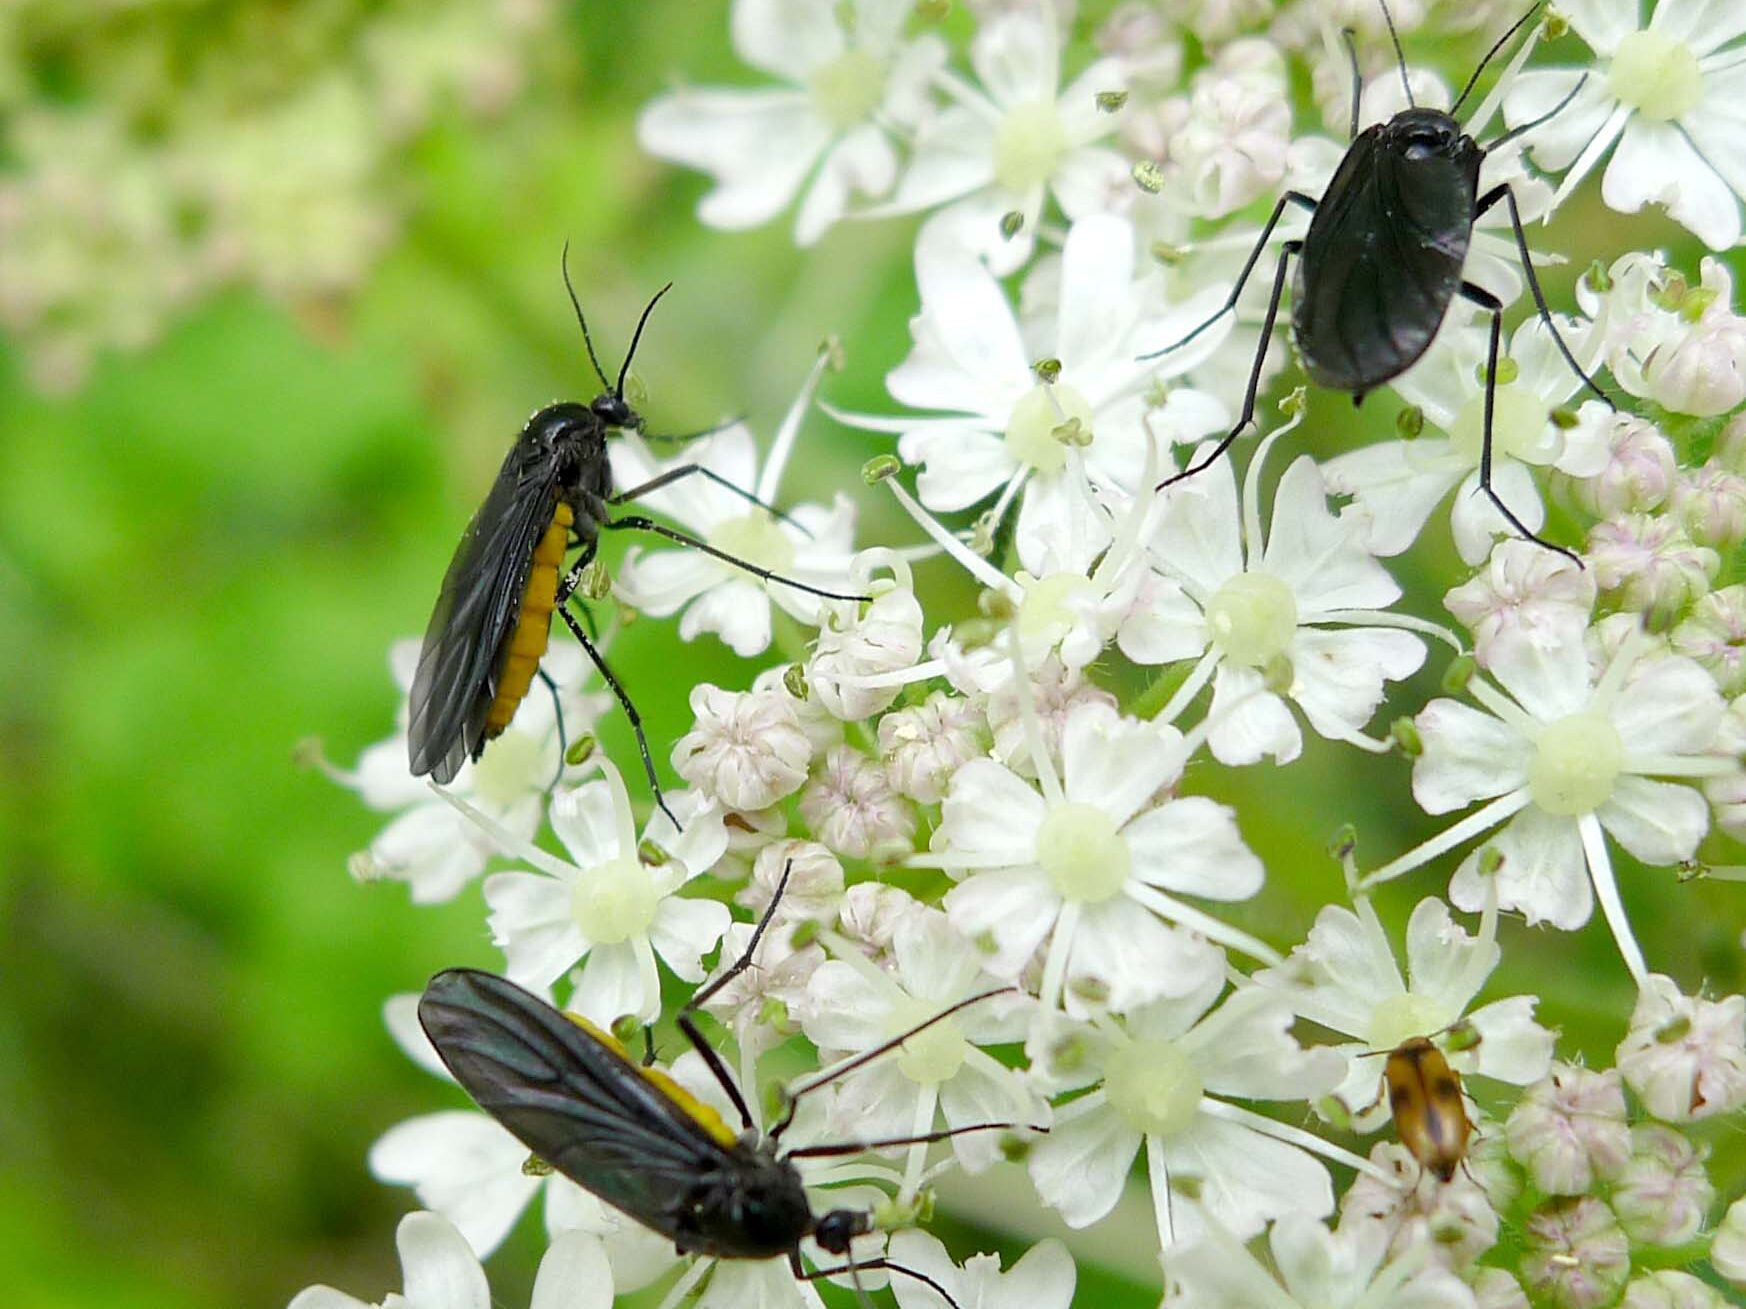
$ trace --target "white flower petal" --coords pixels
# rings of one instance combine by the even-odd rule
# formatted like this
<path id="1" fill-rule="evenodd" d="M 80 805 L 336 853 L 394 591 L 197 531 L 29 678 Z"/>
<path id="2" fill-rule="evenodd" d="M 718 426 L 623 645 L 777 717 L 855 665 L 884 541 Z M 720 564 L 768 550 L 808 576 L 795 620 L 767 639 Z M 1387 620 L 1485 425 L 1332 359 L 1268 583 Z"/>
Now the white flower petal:
<path id="1" fill-rule="evenodd" d="M 1665 205 L 1670 216 L 1704 241 L 1713 250 L 1726 250 L 1739 242 L 1742 228 L 1739 200 L 1674 123 L 1652 122 L 1637 114 L 1627 125 L 1602 180 L 1602 196 L 1608 206 L 1619 212 L 1634 213 L 1651 201 Z"/>
<path id="2" fill-rule="evenodd" d="M 1454 922 L 1444 901 L 1428 896 L 1416 905 L 1407 924 L 1406 939 L 1407 969 L 1413 993 L 1436 1002 L 1451 1017 L 1463 1013 L 1501 957 L 1501 949 L 1495 942 L 1483 943 Z M 1484 965 L 1476 966 L 1474 960 L 1483 953 Z"/>
<path id="3" fill-rule="evenodd" d="M 403 1269 L 406 1300 L 420 1309 L 490 1309 L 490 1294 L 484 1271 L 465 1238 L 448 1220 L 435 1213 L 413 1212 L 402 1219 L 395 1236 Z"/>
<path id="4" fill-rule="evenodd" d="M 1648 26 L 1657 33 L 1692 46 L 1694 53 L 1703 56 L 1746 30 L 1746 12 L 1729 0 L 1660 0 Z"/>
<path id="5" fill-rule="evenodd" d="M 1290 763 L 1302 752 L 1302 733 L 1282 698 L 1265 689 L 1259 670 L 1222 663 L 1215 677 L 1212 703 L 1207 714 L 1212 727 L 1208 737 L 1209 750 L 1222 763 L 1233 766 L 1255 763 L 1270 754 L 1278 764 Z"/>
<path id="6" fill-rule="evenodd" d="M 1137 817 L 1122 832 L 1133 859 L 1132 876 L 1168 891 L 1226 901 L 1247 899 L 1259 890 L 1265 874 L 1261 862 L 1245 845 L 1238 830 L 1234 810 L 1205 797 L 1189 796 L 1169 801 Z"/>
<path id="7" fill-rule="evenodd" d="M 1040 100 L 1054 101 L 1058 88 L 1059 50 L 1053 33 L 1039 14 L 1010 11 L 985 23 L 972 43 L 971 60 L 979 80 L 996 103 L 1004 109 Z"/>
<path id="8" fill-rule="evenodd" d="M 521 1171 L 529 1151 L 503 1128 L 479 1111 L 455 1110 L 414 1117 L 387 1130 L 371 1147 L 367 1161 L 372 1175 L 386 1183 L 413 1187 L 420 1204 L 443 1215 L 462 1233 L 471 1249 L 483 1259 L 497 1248 L 540 1186 L 542 1181 Z"/>
<path id="9" fill-rule="evenodd" d="M 1481 1042 L 1472 1050 L 1473 1072 L 1522 1087 L 1534 1082 L 1547 1075 L 1555 1045 L 1554 1033 L 1537 1023 L 1533 1016 L 1538 999 L 1532 996 L 1511 996 L 1475 1010 L 1465 1017 L 1479 1035 Z"/>
<path id="10" fill-rule="evenodd" d="M 741 658 L 752 658 L 768 648 L 771 638 L 771 616 L 769 596 L 759 584 L 750 580 L 734 580 L 724 582 L 698 597 L 684 613 L 679 628 L 681 639 L 689 641 L 706 632 L 713 632 Z"/>
<path id="11" fill-rule="evenodd" d="M 1709 825 L 1710 810 L 1701 792 L 1687 786 L 1627 775 L 1616 780 L 1611 797 L 1595 813 L 1609 834 L 1636 858 L 1651 866 L 1666 866 L 1692 858 Z"/>
<path id="12" fill-rule="evenodd" d="M 1179 996 L 1204 984 L 1208 976 L 1220 976 L 1224 965 L 1222 954 L 1191 934 L 1161 922 L 1149 909 L 1122 896 L 1103 903 L 1085 905 L 1076 927 L 1067 965 L 1066 1011 L 1076 1018 L 1107 1010 L 1123 1013 L 1167 995 Z M 1088 1004 L 1082 997 L 1087 993 L 1102 996 L 1097 1004 Z"/>
<path id="13" fill-rule="evenodd" d="M 1382 566 L 1365 550 L 1352 523 L 1329 512 L 1321 471 L 1307 455 L 1294 461 L 1282 477 L 1275 494 L 1272 518 L 1261 568 L 1287 585 L 1296 599 L 1301 621 L 1313 622 L 1318 615 L 1334 610 L 1385 608 L 1400 597 L 1400 589 Z"/>
<path id="14" fill-rule="evenodd" d="M 1515 790 L 1525 783 L 1532 747 L 1516 731 L 1497 719 L 1451 699 L 1436 699 L 1414 719 L 1424 750 L 1413 765 L 1412 787 L 1415 800 L 1430 814 L 1441 814 Z"/>
<path id="15" fill-rule="evenodd" d="M 717 901 L 668 896 L 661 902 L 649 930 L 649 939 L 656 953 L 680 979 L 694 983 L 702 982 L 704 974 L 701 957 L 720 941 L 733 917 L 726 906 Z"/>
<path id="16" fill-rule="evenodd" d="M 1159 664 L 1197 657 L 1206 649 L 1205 623 L 1201 609 L 1191 600 L 1178 582 L 1152 571 L 1142 583 L 1130 612 L 1123 620 L 1117 638 L 1118 646 L 1129 659 L 1141 664 Z"/>
<path id="17" fill-rule="evenodd" d="M 1364 728 L 1385 695 L 1384 682 L 1408 677 L 1422 665 L 1427 649 L 1418 636 L 1392 628 L 1300 629 L 1290 648 L 1294 678 L 1291 695 L 1319 734 L 1336 739 Z"/>
<path id="18" fill-rule="evenodd" d="M 1032 1146 L 1026 1162 L 1042 1202 L 1060 1211 L 1068 1226 L 1081 1229 L 1108 1215 L 1119 1199 L 1126 1176 L 1141 1144 L 1142 1137 L 1112 1109 L 1102 1107 L 1086 1112 L 1066 1123 L 1057 1122 L 1049 1135 Z"/>
<path id="19" fill-rule="evenodd" d="M 1209 597 L 1243 568 L 1240 532 L 1241 520 L 1230 459 L 1221 457 L 1215 463 L 1163 492 L 1168 502 L 1149 546 L 1162 571 L 1186 583 L 1199 597 Z M 1195 447 L 1189 459 L 1196 464 L 1212 452 L 1205 444 Z"/>
<path id="20" fill-rule="evenodd" d="M 1172 1177 L 1196 1177 L 1200 1183 L 1199 1205 L 1241 1241 L 1259 1233 L 1269 1221 L 1294 1213 L 1320 1218 L 1333 1210 L 1332 1186 L 1326 1169 L 1305 1151 L 1250 1130 L 1200 1114 L 1188 1131 L 1163 1143 Z M 1175 1215 L 1178 1240 L 1192 1239 L 1202 1224 L 1195 1205 L 1178 1205 Z"/>
<path id="21" fill-rule="evenodd" d="M 1612 703 L 1608 716 L 1630 754 L 1699 754 L 1715 747 L 1725 708 L 1710 673 L 1685 658 L 1654 658 L 1636 665 L 1626 683 L 1624 692 Z"/>
<path id="22" fill-rule="evenodd" d="M 1326 905 L 1319 912 L 1305 942 L 1282 967 L 1265 969 L 1256 975 L 1257 982 L 1281 989 L 1296 1012 L 1338 1032 L 1357 1037 L 1366 1036 L 1375 1006 L 1405 993 L 1405 987 L 1387 937 L 1376 922 L 1362 918 L 1344 906 Z"/>
<path id="23" fill-rule="evenodd" d="M 979 872 L 950 890 L 943 904 L 958 932 L 972 940 L 990 933 L 998 949 L 984 960 L 986 970 L 999 978 L 1016 979 L 1053 928 L 1061 903 L 1059 895 L 1039 868 Z"/>
<path id="24" fill-rule="evenodd" d="M 493 940 L 506 955 L 506 974 L 519 984 L 538 990 L 551 986 L 590 946 L 575 920 L 569 886 L 555 878 L 535 873 L 511 872 L 492 875 L 485 880 L 484 896 L 490 911 L 488 918 Z"/>
<path id="25" fill-rule="evenodd" d="M 605 778 L 598 778 L 579 787 L 555 795 L 550 806 L 550 820 L 553 830 L 564 844 L 578 869 L 588 870 L 609 862 L 619 856 L 619 826 L 614 807 L 614 789 Z"/>
<path id="26" fill-rule="evenodd" d="M 596 945 L 588 955 L 568 1007 L 607 1031 L 621 1017 L 632 1016 L 645 1021 L 650 1020 L 659 1012 L 659 994 L 647 995 L 635 945 L 627 942 L 608 945 Z"/>
<path id="27" fill-rule="evenodd" d="M 614 1296 L 613 1272 L 600 1239 L 592 1234 L 569 1230 L 554 1237 L 540 1263 L 530 1300 L 530 1309 L 610 1309 Z"/>
<path id="28" fill-rule="evenodd" d="M 1462 477 L 1465 465 L 1428 456 L 1425 448 L 1437 439 L 1427 437 L 1415 442 L 1382 442 L 1343 454 L 1320 465 L 1327 488 L 1333 493 L 1353 496 L 1355 507 L 1345 513 L 1362 515 L 1353 525 L 1361 529 L 1362 544 L 1373 554 L 1386 557 L 1401 553 L 1411 546 L 1442 499 Z"/>
<path id="29" fill-rule="evenodd" d="M 717 185 L 699 203 L 699 218 L 710 225 L 734 230 L 760 225 L 787 208 L 833 135 L 828 124 L 812 111 L 806 93 L 786 90 L 727 91 L 686 88 L 654 100 L 638 116 L 638 141 L 651 153 L 711 174 Z"/>
<path id="30" fill-rule="evenodd" d="M 1633 3 L 1621 3 L 1617 0 L 1563 0 L 1560 9 L 1577 33 L 1600 55 L 1610 56 L 1628 35 L 1640 28 L 1637 19 L 1639 6 Z"/>
<path id="31" fill-rule="evenodd" d="M 1607 90 L 1603 80 L 1591 74 L 1588 82 L 1573 102 L 1533 130 L 1526 140 L 1535 164 L 1548 172 L 1561 173 L 1572 164 L 1604 126 L 1617 101 Z M 1511 128 L 1546 116 L 1571 94 L 1583 72 L 1574 68 L 1524 69 L 1517 76 L 1504 100 L 1505 119 Z"/>
<path id="32" fill-rule="evenodd" d="M 868 1049 L 888 1038 L 885 1022 L 891 1008 L 892 992 L 878 987 L 857 969 L 840 960 L 829 960 L 819 965 L 806 984 L 804 1009 L 799 1016 L 806 1036 L 822 1049 L 857 1051 Z"/>
<path id="33" fill-rule="evenodd" d="M 1019 465 L 1001 437 L 993 433 L 965 429 L 960 431 L 922 434 L 906 434 L 899 446 L 905 460 L 923 465 L 916 482 L 918 495 L 925 507 L 940 512 L 957 512 L 993 495 L 1018 471 Z"/>
<path id="34" fill-rule="evenodd" d="M 1094 700 L 1077 705 L 1069 712 L 1062 734 L 1063 786 L 1068 802 L 1093 805 L 1107 814 L 1117 827 L 1124 825 L 1159 788 L 1180 774 L 1180 734 L 1165 725 L 1122 717 L 1112 705 Z"/>
<path id="35" fill-rule="evenodd" d="M 1586 922 L 1592 910 L 1593 896 L 1575 820 L 1549 815 L 1532 806 L 1521 811 L 1487 843 L 1503 858 L 1495 876 L 1501 909 L 1521 911 L 1530 926 L 1544 922 L 1561 929 L 1574 930 Z M 1486 897 L 1486 878 L 1478 868 L 1483 846 L 1463 861 L 1449 884 L 1449 900 L 1468 913 L 1482 910 Z"/>
<path id="36" fill-rule="evenodd" d="M 1036 790 L 1001 764 L 991 759 L 974 759 L 961 766 L 954 775 L 942 807 L 942 820 L 934 838 L 934 849 L 967 855 L 984 862 L 997 858 L 1007 858 L 1014 864 L 1028 863 L 1034 858 L 1036 833 L 1047 811 L 1043 800 Z"/>

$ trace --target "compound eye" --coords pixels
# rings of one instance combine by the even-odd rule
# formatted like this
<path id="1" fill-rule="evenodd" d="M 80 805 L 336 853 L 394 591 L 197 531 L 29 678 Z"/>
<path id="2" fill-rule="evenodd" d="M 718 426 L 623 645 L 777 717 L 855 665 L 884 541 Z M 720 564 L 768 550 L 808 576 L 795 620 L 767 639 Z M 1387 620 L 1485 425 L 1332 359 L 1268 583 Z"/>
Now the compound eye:
<path id="1" fill-rule="evenodd" d="M 609 425 L 617 427 L 627 427 L 633 425 L 635 419 L 628 403 L 618 396 L 608 393 L 596 397 L 591 406 L 592 411 L 602 420 Z"/>
<path id="2" fill-rule="evenodd" d="M 1446 139 L 1443 134 L 1430 130 L 1418 130 L 1411 133 L 1407 139 L 1404 153 L 1409 160 L 1422 160 L 1443 153 L 1446 147 Z"/>

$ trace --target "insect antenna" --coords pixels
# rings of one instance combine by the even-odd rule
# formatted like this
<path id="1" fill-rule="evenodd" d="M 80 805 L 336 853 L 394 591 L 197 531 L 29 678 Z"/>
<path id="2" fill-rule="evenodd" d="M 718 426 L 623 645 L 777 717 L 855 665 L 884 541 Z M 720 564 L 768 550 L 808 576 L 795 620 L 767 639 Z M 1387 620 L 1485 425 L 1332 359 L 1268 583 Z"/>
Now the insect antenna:
<path id="1" fill-rule="evenodd" d="M 1411 89 L 1407 66 L 1402 45 L 1391 14 L 1385 0 L 1378 0 L 1380 5 L 1397 58 L 1397 65 L 1403 87 L 1409 107 L 1417 107 Z"/>
<path id="2" fill-rule="evenodd" d="M 1342 28 L 1341 35 L 1348 57 L 1352 73 L 1350 93 L 1351 104 L 1349 130 L 1349 141 L 1354 141 L 1358 134 L 1360 119 L 1360 108 L 1362 93 L 1362 77 L 1355 42 L 1355 31 L 1350 27 Z"/>
<path id="3" fill-rule="evenodd" d="M 1537 1 L 1501 35 L 1475 67 L 1466 84 L 1449 111 L 1451 117 L 1458 118 L 1461 106 L 1474 89 L 1483 71 L 1489 64 L 1529 21 L 1539 13 L 1542 7 L 1541 0 Z"/>
<path id="4" fill-rule="evenodd" d="M 588 327 L 568 270 L 568 255 L 569 243 L 567 239 L 563 246 L 561 257 L 561 265 L 563 281 L 583 336 L 588 356 L 596 374 L 604 388 L 610 388 L 610 383 L 599 361 L 592 343 Z"/>
<path id="5" fill-rule="evenodd" d="M 789 1090 L 786 1095 L 787 1105 L 781 1118 L 768 1134 L 767 1140 L 775 1144 L 792 1123 L 801 1097 L 833 1082 L 901 1046 L 904 1042 L 969 1007 L 999 995 L 1018 992 L 1017 986 L 1007 986 L 980 993 L 956 1002 L 889 1040 L 837 1065 Z"/>
<path id="6" fill-rule="evenodd" d="M 1544 124 L 1561 112 L 1573 102 L 1582 90 L 1588 79 L 1589 74 L 1585 72 L 1569 93 L 1547 112 L 1527 122 L 1520 124 L 1481 146 L 1483 152 L 1488 153 L 1500 146 L 1518 138 Z"/>
<path id="7" fill-rule="evenodd" d="M 797 1280 L 815 1281 L 848 1272 L 862 1304 L 871 1307 L 866 1291 L 859 1278 L 859 1272 L 863 1270 L 880 1270 L 905 1276 L 926 1286 L 939 1296 L 952 1309 L 962 1309 L 960 1302 L 935 1279 L 918 1270 L 882 1257 L 859 1262 L 852 1261 L 835 1267 L 795 1273 Z"/>
<path id="8" fill-rule="evenodd" d="M 671 289 L 674 283 L 670 282 L 657 291 L 645 307 L 640 317 L 629 348 L 623 362 L 614 392 L 622 400 L 626 378 L 646 323 L 656 304 Z"/>

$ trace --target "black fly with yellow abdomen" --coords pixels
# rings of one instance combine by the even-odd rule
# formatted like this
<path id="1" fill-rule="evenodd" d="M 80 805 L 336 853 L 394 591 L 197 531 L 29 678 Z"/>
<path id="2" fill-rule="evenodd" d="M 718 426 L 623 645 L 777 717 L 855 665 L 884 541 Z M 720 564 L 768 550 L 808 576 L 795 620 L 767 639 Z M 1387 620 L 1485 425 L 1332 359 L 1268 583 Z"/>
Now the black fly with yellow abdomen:
<path id="1" fill-rule="evenodd" d="M 617 432 L 642 430 L 643 420 L 623 397 L 630 364 L 650 314 L 670 284 L 653 297 L 643 311 L 616 383 L 610 383 L 600 365 L 566 268 L 563 276 L 594 369 L 606 389 L 587 405 L 565 401 L 541 409 L 527 421 L 450 562 L 425 634 L 410 695 L 408 739 L 411 772 L 445 784 L 507 727 L 531 685 L 549 640 L 551 615 L 557 611 L 582 645 L 622 707 L 632 727 L 655 800 L 669 816 L 640 716 L 594 642 L 566 603 L 596 554 L 600 530 L 639 530 L 696 548 L 770 583 L 785 585 L 825 599 L 865 601 L 870 597 L 833 592 L 779 575 L 642 515 L 610 516 L 610 510 L 693 474 L 705 477 L 780 518 L 780 513 L 697 463 L 683 464 L 626 491 L 613 491 L 607 440 Z M 581 552 L 567 572 L 561 566 L 572 545 Z"/>
<path id="2" fill-rule="evenodd" d="M 944 1140 L 971 1131 L 1010 1129 L 1014 1124 L 977 1125 L 894 1139 L 806 1146 L 784 1151 L 779 1145 L 800 1097 L 830 1083 L 961 1010 L 1005 990 L 962 1000 L 887 1042 L 789 1091 L 787 1113 L 766 1135 L 757 1132 L 745 1099 L 693 1021 L 698 1007 L 749 967 L 787 882 L 788 868 L 740 959 L 695 995 L 677 1016 L 677 1025 L 705 1062 L 742 1119 L 739 1132 L 660 1070 L 634 1062 L 614 1038 L 502 978 L 472 969 L 448 969 L 431 979 L 419 1004 L 420 1023 L 447 1067 L 474 1100 L 545 1163 L 639 1223 L 673 1241 L 677 1252 L 731 1259 L 787 1258 L 797 1279 L 812 1279 L 879 1269 L 920 1280 L 956 1308 L 956 1301 L 928 1275 L 882 1258 L 855 1261 L 850 1244 L 875 1226 L 869 1211 L 838 1208 L 815 1214 L 794 1160 Z M 809 1238 L 844 1264 L 810 1271 L 801 1266 L 801 1242 Z"/>

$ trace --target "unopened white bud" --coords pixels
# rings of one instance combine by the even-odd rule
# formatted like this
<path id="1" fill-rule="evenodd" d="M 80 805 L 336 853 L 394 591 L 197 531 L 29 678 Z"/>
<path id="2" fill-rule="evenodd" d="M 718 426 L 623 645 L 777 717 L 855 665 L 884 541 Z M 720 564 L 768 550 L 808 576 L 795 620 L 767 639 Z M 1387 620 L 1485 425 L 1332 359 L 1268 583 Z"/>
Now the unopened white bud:
<path id="1" fill-rule="evenodd" d="M 1727 552 L 1746 538 L 1746 477 L 1713 462 L 1676 481 L 1672 494 L 1672 508 L 1691 538 L 1699 544 Z"/>
<path id="2" fill-rule="evenodd" d="M 1717 1290 L 1690 1274 L 1674 1269 L 1662 1269 L 1642 1275 L 1631 1282 L 1619 1304 L 1619 1309 L 1726 1309 L 1730 1302 Z"/>
<path id="3" fill-rule="evenodd" d="M 1678 466 L 1677 455 L 1669 439 L 1649 421 L 1634 415 L 1610 410 L 1597 402 L 1583 405 L 1578 425 L 1599 424 L 1608 453 L 1606 465 L 1593 476 L 1570 479 L 1572 498 L 1583 509 L 1598 518 L 1651 511 L 1663 503 L 1672 489 Z"/>
<path id="4" fill-rule="evenodd" d="M 894 792 L 883 768 L 851 746 L 839 745 L 828 753 L 817 775 L 802 795 L 798 807 L 818 840 L 840 855 L 851 858 L 886 857 L 909 851 L 913 846 L 916 819 L 912 807 Z"/>
<path id="5" fill-rule="evenodd" d="M 1598 1180 L 1617 1176 L 1630 1157 L 1631 1142 L 1622 1083 L 1617 1070 L 1594 1071 L 1571 1065 L 1556 1065 L 1547 1077 L 1527 1088 L 1505 1123 L 1505 1137 L 1511 1156 L 1525 1167 L 1537 1188 L 1551 1195 L 1576 1195 L 1588 1192 Z"/>
<path id="6" fill-rule="evenodd" d="M 897 682 L 882 686 L 859 686 L 856 679 L 913 667 L 923 651 L 923 613 L 910 585 L 886 585 L 867 606 L 839 604 L 819 630 L 815 651 L 807 666 L 808 685 L 826 710 L 839 719 L 852 722 L 867 718 L 889 707 L 902 688 Z"/>
<path id="7" fill-rule="evenodd" d="M 951 776 L 963 763 L 984 753 L 986 732 L 982 713 L 967 699 L 936 690 L 924 703 L 885 714 L 879 721 L 877 739 L 893 784 L 898 791 L 924 805 L 941 801 Z"/>
<path id="8" fill-rule="evenodd" d="M 1541 648 L 1553 649 L 1580 638 L 1589 621 L 1597 588 L 1592 570 L 1584 569 L 1568 558 L 1531 542 L 1510 538 L 1496 543 L 1487 561 L 1473 579 L 1447 593 L 1444 604 L 1474 635 L 1476 660 L 1485 667 L 1498 641 L 1526 640 Z"/>
<path id="9" fill-rule="evenodd" d="M 1651 1114 L 1667 1122 L 1686 1122 L 1727 1113 L 1746 1105 L 1746 999 L 1736 993 L 1716 1002 L 1682 994 L 1671 978 L 1656 974 L 1643 982 L 1629 1031 L 1617 1050 L 1616 1063 L 1626 1082 Z"/>
<path id="10" fill-rule="evenodd" d="M 826 848 L 817 842 L 784 838 L 763 847 L 755 859 L 749 881 L 737 897 L 736 902 L 760 915 L 768 906 L 786 872 L 787 881 L 777 913 L 778 919 L 809 920 L 827 924 L 835 921 L 844 892 L 845 876 L 839 860 Z"/>
<path id="11" fill-rule="evenodd" d="M 1588 552 L 1601 591 L 1612 592 L 1620 604 L 1639 613 L 1678 614 L 1706 592 L 1721 563 L 1717 551 L 1695 544 L 1678 524 L 1669 518 L 1628 514 L 1599 524 L 1591 532 Z"/>
<path id="12" fill-rule="evenodd" d="M 1710 1263 L 1717 1273 L 1739 1287 L 1746 1287 L 1746 1195 L 1731 1204 L 1712 1238 L 1709 1251 Z"/>
<path id="13" fill-rule="evenodd" d="M 1712 674 L 1723 694 L 1732 696 L 1746 690 L 1746 585 L 1735 584 L 1705 595 L 1696 602 L 1690 615 L 1670 633 L 1670 647 L 1676 653 L 1692 658 Z"/>
<path id="14" fill-rule="evenodd" d="M 1536 1303 L 1560 1309 L 1599 1309 L 1614 1303 L 1630 1275 L 1632 1264 L 1628 1238 L 1605 1203 L 1587 1196 L 1551 1201 L 1531 1214 L 1524 1225 L 1525 1245 L 1519 1264 L 1525 1286 Z"/>
<path id="15" fill-rule="evenodd" d="M 673 747 L 672 762 L 676 771 L 687 781 L 732 810 L 759 810 L 794 792 L 805 782 L 813 748 L 801 725 L 792 699 L 781 692 L 761 691 L 734 693 L 706 683 L 692 689 L 690 703 L 696 725 Z"/>
<path id="16" fill-rule="evenodd" d="M 1661 1247 L 1677 1246 L 1697 1236 L 1716 1193 L 1704 1169 L 1707 1152 L 1670 1127 L 1659 1124 L 1641 1124 L 1632 1129 L 1632 1154 L 1610 1198 L 1615 1213 L 1633 1241 Z"/>

